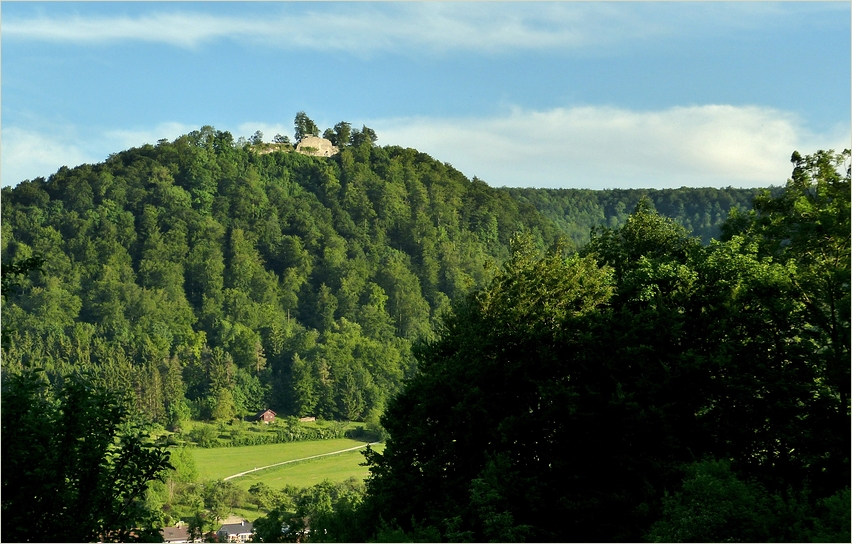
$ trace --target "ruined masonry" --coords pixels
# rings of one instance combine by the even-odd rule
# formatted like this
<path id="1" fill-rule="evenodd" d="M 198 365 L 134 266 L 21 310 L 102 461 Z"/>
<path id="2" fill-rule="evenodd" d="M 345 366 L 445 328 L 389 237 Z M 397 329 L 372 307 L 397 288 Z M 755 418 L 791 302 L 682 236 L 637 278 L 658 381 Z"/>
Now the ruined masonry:
<path id="1" fill-rule="evenodd" d="M 329 157 L 338 153 L 339 149 L 335 146 L 333 146 L 330 140 L 312 135 L 309 135 L 302 138 L 299 142 L 296 147 L 297 152 L 313 156 Z"/>

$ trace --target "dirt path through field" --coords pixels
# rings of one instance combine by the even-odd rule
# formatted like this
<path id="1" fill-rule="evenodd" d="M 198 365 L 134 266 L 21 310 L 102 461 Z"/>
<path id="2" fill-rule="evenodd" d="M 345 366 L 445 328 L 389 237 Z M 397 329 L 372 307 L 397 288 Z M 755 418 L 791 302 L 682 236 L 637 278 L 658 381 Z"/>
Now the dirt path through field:
<path id="1" fill-rule="evenodd" d="M 364 447 L 379 444 L 379 442 L 375 442 L 332 452 L 325 453 L 297 459 L 290 460 L 259 467 L 223 478 L 224 481 L 240 477 L 253 472 L 277 466 L 318 458 L 326 456 L 334 455 L 364 448 Z"/>

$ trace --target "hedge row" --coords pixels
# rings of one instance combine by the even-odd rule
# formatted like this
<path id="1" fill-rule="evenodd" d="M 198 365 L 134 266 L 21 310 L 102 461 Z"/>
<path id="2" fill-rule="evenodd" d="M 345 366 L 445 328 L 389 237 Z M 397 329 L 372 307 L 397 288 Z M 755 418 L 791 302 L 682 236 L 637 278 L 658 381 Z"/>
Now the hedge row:
<path id="1" fill-rule="evenodd" d="M 189 433 L 180 437 L 187 445 L 206 448 L 225 447 L 231 447 L 272 444 L 311 440 L 324 440 L 348 437 L 357 438 L 360 434 L 358 430 L 346 432 L 344 423 L 332 422 L 326 427 L 311 427 L 289 422 L 280 426 L 273 426 L 261 432 L 253 428 L 247 431 L 234 429 L 228 432 L 210 425 L 196 427 Z M 178 441 L 172 437 L 169 443 Z"/>

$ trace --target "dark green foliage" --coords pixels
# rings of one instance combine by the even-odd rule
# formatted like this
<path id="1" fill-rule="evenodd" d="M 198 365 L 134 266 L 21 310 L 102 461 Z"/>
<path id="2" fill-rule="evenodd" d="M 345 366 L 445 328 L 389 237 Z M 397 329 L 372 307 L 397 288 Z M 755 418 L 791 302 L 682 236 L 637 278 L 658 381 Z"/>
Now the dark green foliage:
<path id="1" fill-rule="evenodd" d="M 357 433 L 345 430 L 345 424 L 340 422 L 331 422 L 321 427 L 302 425 L 296 417 L 280 418 L 270 425 L 263 425 L 250 427 L 246 430 L 241 430 L 239 421 L 230 427 L 223 423 L 214 425 L 208 424 L 197 424 L 184 438 L 196 446 L 205 448 L 246 446 L 268 444 L 275 444 L 311 440 L 326 440 L 350 437 L 357 438 Z"/>
<path id="2" fill-rule="evenodd" d="M 275 491 L 267 485 L 261 482 L 251 485 L 248 491 L 252 501 L 260 508 L 268 511 L 273 509 L 283 499 L 280 493 Z"/>
<path id="3" fill-rule="evenodd" d="M 204 486 L 203 495 L 204 505 L 212 514 L 217 521 L 220 521 L 228 516 L 229 512 L 247 502 L 249 493 L 239 488 L 234 482 L 218 480 L 217 481 L 209 482 Z"/>
<path id="4" fill-rule="evenodd" d="M 378 137 L 374 130 L 363 125 L 361 130 L 356 128 L 351 130 L 349 144 L 355 147 L 360 146 L 365 143 L 372 146 L 377 141 Z"/>
<path id="5" fill-rule="evenodd" d="M 809 539 L 813 542 L 849 542 L 852 538 L 852 523 L 850 513 L 852 509 L 852 498 L 849 487 L 817 502 L 817 506 L 813 515 L 813 528 L 809 533 Z"/>
<path id="6" fill-rule="evenodd" d="M 849 456 L 848 341 L 848 309 L 840 311 L 838 302 L 849 298 L 849 175 L 836 172 L 846 155 L 799 159 L 791 186 L 780 196 L 757 201 L 755 214 L 724 241 L 703 246 L 677 224 L 658 215 L 648 201 L 640 202 L 622 227 L 597 229 L 579 256 L 541 255 L 528 243 L 515 246 L 513 256 L 489 286 L 457 304 L 435 339 L 416 347 L 419 372 L 389 404 L 382 421 L 389 434 L 384 454 L 367 453 L 372 475 L 363 512 L 372 522 L 371 536 L 384 529 L 408 538 L 421 527 L 438 529 L 443 540 L 637 541 L 647 534 L 659 539 L 732 540 L 793 540 L 842 535 L 849 519 L 833 515 L 848 494 Z M 730 465 L 707 464 L 685 469 L 701 458 L 730 460 Z M 665 501 L 664 492 L 678 489 L 686 469 L 688 485 Z M 707 507 L 694 506 L 690 494 L 702 495 Z M 706 516 L 706 523 L 690 522 L 692 515 Z M 806 163 L 812 169 L 806 181 L 801 173 Z"/>
<path id="7" fill-rule="evenodd" d="M 352 129 L 350 123 L 346 122 L 340 122 L 334 126 L 332 142 L 335 146 L 342 147 L 350 143 Z"/>
<path id="8" fill-rule="evenodd" d="M 706 461 L 689 466 L 681 489 L 673 494 L 664 496 L 662 517 L 652 527 L 645 539 L 654 542 L 717 542 L 728 541 L 751 542 L 849 542 L 850 536 L 850 497 L 848 487 L 827 498 L 819 500 L 814 505 L 808 501 L 808 490 L 768 493 L 761 484 L 754 481 L 742 481 L 731 471 L 728 463 L 719 461 Z"/>
<path id="9" fill-rule="evenodd" d="M 3 296 L 16 290 L 19 286 L 21 282 L 21 277 L 26 275 L 33 271 L 41 270 L 44 264 L 44 259 L 40 257 L 27 257 L 11 263 L 4 265 L 2 269 L 2 287 L 0 290 Z"/>
<path id="10" fill-rule="evenodd" d="M 277 503 L 266 516 L 259 518 L 254 524 L 256 540 L 262 542 L 295 542 L 308 540 L 312 542 L 351 542 L 358 535 L 363 534 L 367 528 L 359 525 L 364 521 L 357 513 L 365 491 L 363 482 L 353 478 L 337 484 L 325 481 L 308 488 L 289 490 L 285 489 L 274 497 Z M 256 495 L 269 494 L 267 490 L 255 489 Z"/>
<path id="11" fill-rule="evenodd" d="M 413 528 L 407 532 L 402 529 L 397 525 L 390 525 L 382 520 L 374 538 L 370 538 L 369 542 L 384 543 L 419 542 L 426 543 L 441 542 L 441 533 L 436 527 L 423 527 L 413 522 Z M 465 539 L 455 539 L 459 542 L 466 541 Z"/>
<path id="12" fill-rule="evenodd" d="M 189 438 L 199 446 L 204 447 L 211 447 L 216 445 L 219 433 L 215 425 L 199 424 L 194 426 L 192 430 L 189 433 Z"/>
<path id="13" fill-rule="evenodd" d="M 440 528 L 446 539 L 467 538 L 473 541 L 517 539 L 551 540 L 569 532 L 564 508 L 583 508 L 566 504 L 567 496 L 594 495 L 583 500 L 599 501 L 601 479 L 593 477 L 606 466 L 612 480 L 619 480 L 608 460 L 619 450 L 615 443 L 593 443 L 601 428 L 592 429 L 593 405 L 581 406 L 572 401 L 574 388 L 593 388 L 597 364 L 587 367 L 582 360 L 571 360 L 572 347 L 560 345 L 563 327 L 606 305 L 612 293 L 611 272 L 597 267 L 594 260 L 555 253 L 541 260 L 530 245 L 521 239 L 512 259 L 488 290 L 471 297 L 449 317 L 439 340 L 419 348 L 420 372 L 391 403 L 382 422 L 390 435 L 384 455 L 369 454 L 373 475 L 368 485 L 377 514 L 408 533 L 422 523 Z M 573 466 L 583 466 L 588 483 L 567 476 Z M 609 395 L 605 392 L 598 403 L 608 407 Z M 565 441 L 582 443 L 582 448 L 570 446 Z"/>
<path id="14" fill-rule="evenodd" d="M 817 392 L 804 399 L 806 416 L 797 414 L 796 421 L 807 417 L 808 440 L 795 444 L 797 461 L 808 467 L 813 475 L 811 485 L 821 495 L 834 491 L 836 480 L 848 481 L 850 477 L 849 458 L 850 434 L 836 431 L 848 425 L 848 408 L 850 400 L 850 258 L 850 151 L 840 153 L 821 151 L 803 158 L 797 151 L 792 154 L 793 172 L 783 194 L 777 197 L 764 193 L 755 199 L 753 211 L 747 214 L 736 214 L 724 231 L 724 238 L 749 245 L 756 254 L 789 270 L 785 283 L 776 290 L 776 312 L 785 312 L 785 324 L 797 332 L 796 343 L 779 349 L 788 368 L 798 368 L 800 379 L 817 382 Z M 790 388 L 802 388 L 796 381 L 792 381 Z"/>
<path id="15" fill-rule="evenodd" d="M 168 451 L 148 444 L 127 408 L 115 395 L 95 386 L 79 375 L 66 376 L 61 387 L 51 390 L 38 373 L 28 373 L 5 377 L 2 398 L 2 510 L 5 540 L 19 542 L 127 541 L 155 537 L 154 514 L 142 503 L 149 482 L 164 479 L 164 471 L 171 468 Z"/>

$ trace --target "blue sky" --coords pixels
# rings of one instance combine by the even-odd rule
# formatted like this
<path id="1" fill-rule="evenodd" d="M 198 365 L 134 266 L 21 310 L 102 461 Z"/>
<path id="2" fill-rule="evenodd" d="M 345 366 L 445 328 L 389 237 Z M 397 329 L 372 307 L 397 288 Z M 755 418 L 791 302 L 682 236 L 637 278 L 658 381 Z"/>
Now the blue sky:
<path id="1" fill-rule="evenodd" d="M 302 109 L 323 129 L 343 120 L 375 129 L 379 144 L 414 147 L 494 186 L 583 187 L 587 188 L 783 185 L 790 173 L 790 153 L 850 147 L 850 4 L 846 2 L 699 2 L 464 3 L 208 2 L 2 2 L 2 6 L 2 185 L 53 173 L 59 166 L 100 162 L 113 152 L 186 133 L 207 124 L 246 138 L 261 129 L 268 141 L 277 133 L 293 136 L 293 117 Z"/>

